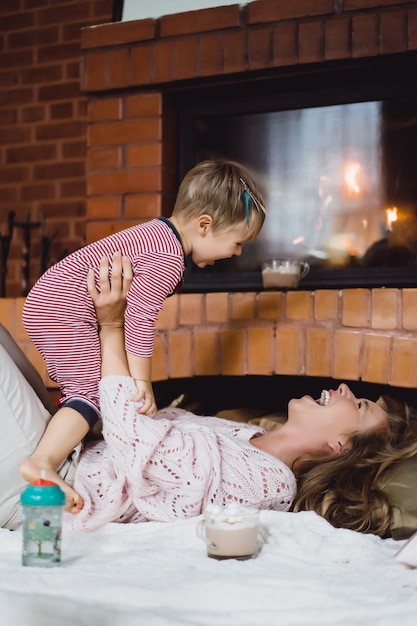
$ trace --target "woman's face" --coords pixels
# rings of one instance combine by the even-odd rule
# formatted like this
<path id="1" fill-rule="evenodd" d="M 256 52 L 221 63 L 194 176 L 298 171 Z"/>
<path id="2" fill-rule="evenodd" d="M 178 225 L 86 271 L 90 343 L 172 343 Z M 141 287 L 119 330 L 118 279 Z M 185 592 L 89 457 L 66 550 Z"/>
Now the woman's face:
<path id="1" fill-rule="evenodd" d="M 335 442 L 341 449 L 347 445 L 353 435 L 379 429 L 387 425 L 387 415 L 383 408 L 371 401 L 363 398 L 356 398 L 348 386 L 342 383 L 336 390 L 324 390 L 321 395 L 321 399 L 316 400 L 309 396 L 304 396 L 299 399 L 292 399 L 288 406 L 288 421 L 293 423 L 297 420 L 298 425 L 313 436 L 320 436 L 324 442 Z"/>

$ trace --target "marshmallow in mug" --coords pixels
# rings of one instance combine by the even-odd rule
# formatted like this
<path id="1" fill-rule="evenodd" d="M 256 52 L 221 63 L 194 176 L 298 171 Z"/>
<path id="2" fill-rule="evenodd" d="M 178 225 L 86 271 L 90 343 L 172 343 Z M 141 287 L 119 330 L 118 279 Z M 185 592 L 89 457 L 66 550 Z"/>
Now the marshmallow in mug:
<path id="1" fill-rule="evenodd" d="M 258 522 L 259 512 L 257 509 L 242 506 L 237 503 L 230 503 L 225 506 L 221 506 L 213 504 L 208 504 L 203 513 L 206 524 L 214 527 L 227 525 L 228 526 L 241 527 L 254 526 Z"/>

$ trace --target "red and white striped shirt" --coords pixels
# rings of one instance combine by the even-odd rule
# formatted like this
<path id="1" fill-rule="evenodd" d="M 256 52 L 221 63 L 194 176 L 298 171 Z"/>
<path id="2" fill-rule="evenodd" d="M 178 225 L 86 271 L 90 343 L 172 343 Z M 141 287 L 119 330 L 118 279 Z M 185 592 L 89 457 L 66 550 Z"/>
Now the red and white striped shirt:
<path id="1" fill-rule="evenodd" d="M 49 376 L 60 385 L 63 402 L 73 397 L 84 398 L 98 408 L 98 384 L 100 377 L 100 348 L 95 310 L 87 289 L 86 278 L 89 268 L 94 269 L 98 286 L 100 260 L 105 256 L 111 260 L 116 250 L 131 259 L 134 277 L 128 294 L 125 318 L 126 350 L 136 356 L 147 357 L 152 356 L 156 320 L 166 298 L 172 294 L 181 286 L 185 267 L 184 252 L 178 234 L 168 221 L 162 218 L 149 221 L 114 234 L 79 249 L 47 270 L 34 286 L 27 297 L 23 312 L 23 322 L 27 332 L 46 361 Z"/>

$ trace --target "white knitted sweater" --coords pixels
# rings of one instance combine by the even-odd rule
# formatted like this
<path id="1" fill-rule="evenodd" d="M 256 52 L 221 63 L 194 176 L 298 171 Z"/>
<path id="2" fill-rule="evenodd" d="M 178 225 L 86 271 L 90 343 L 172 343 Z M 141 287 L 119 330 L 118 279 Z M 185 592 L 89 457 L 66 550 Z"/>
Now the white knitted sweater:
<path id="1" fill-rule="evenodd" d="M 154 419 L 137 413 L 137 406 L 129 400 L 137 392 L 133 379 L 121 376 L 107 376 L 100 382 L 100 396 L 104 441 L 96 442 L 83 450 L 76 473 L 74 487 L 84 499 L 84 509 L 77 515 L 66 514 L 66 524 L 76 530 L 91 530 L 109 522 L 171 521 L 177 518 L 186 518 L 199 515 L 208 503 L 225 504 L 235 502 L 247 506 L 285 511 L 289 509 L 296 491 L 296 482 L 292 471 L 280 460 L 254 447 L 249 441 L 255 434 L 265 432 L 262 428 L 213 417 L 198 416 L 177 408 L 168 408 L 159 411 Z"/>

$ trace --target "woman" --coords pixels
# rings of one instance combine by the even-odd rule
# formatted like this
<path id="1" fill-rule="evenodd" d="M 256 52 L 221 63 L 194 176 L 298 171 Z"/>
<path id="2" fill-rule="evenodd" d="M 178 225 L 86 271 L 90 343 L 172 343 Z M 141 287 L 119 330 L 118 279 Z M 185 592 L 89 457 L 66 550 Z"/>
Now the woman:
<path id="1" fill-rule="evenodd" d="M 179 409 L 168 408 L 158 412 L 155 420 L 140 414 L 130 399 L 135 393 L 134 383 L 130 377 L 124 348 L 122 306 L 131 281 L 130 261 L 119 257 L 114 260 L 111 286 L 108 277 L 108 262 L 102 261 L 100 276 L 100 292 L 96 288 L 92 272 L 88 278 L 88 288 L 96 308 L 99 321 L 102 359 L 101 402 L 104 442 L 95 443 L 84 451 L 77 469 L 75 483 L 85 502 L 84 509 L 76 516 L 67 516 L 67 522 L 75 529 L 92 529 L 106 522 L 137 522 L 149 520 L 169 521 L 176 518 L 198 516 L 209 502 L 224 504 L 233 501 L 262 509 L 291 510 L 314 509 L 335 524 L 366 532 L 376 532 L 384 536 L 390 515 L 389 504 L 378 491 L 378 476 L 394 457 L 402 458 L 416 449 L 416 431 L 407 422 L 407 414 L 365 399 L 357 399 L 346 384 L 341 384 L 337 390 L 324 390 L 319 401 L 307 396 L 289 401 L 287 422 L 278 429 L 268 432 L 256 426 L 231 422 L 217 418 L 197 416 Z"/>

